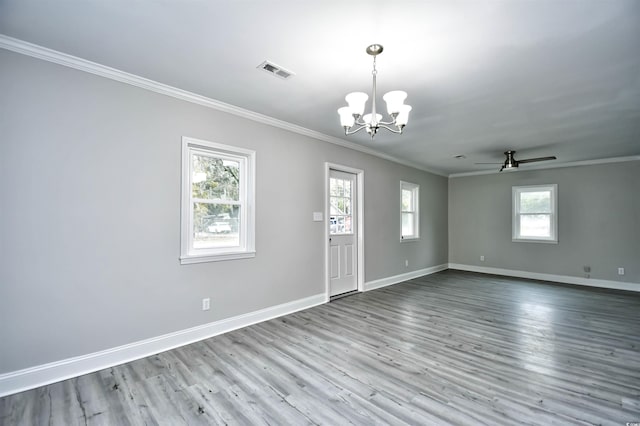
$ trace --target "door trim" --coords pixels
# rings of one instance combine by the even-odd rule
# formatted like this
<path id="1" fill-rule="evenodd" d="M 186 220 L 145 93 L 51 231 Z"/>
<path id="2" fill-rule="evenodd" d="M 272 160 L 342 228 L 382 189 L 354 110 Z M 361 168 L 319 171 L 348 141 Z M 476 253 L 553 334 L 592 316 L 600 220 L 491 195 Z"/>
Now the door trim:
<path id="1" fill-rule="evenodd" d="M 329 162 L 325 162 L 324 190 L 324 208 L 325 212 L 324 231 L 325 277 L 325 287 L 326 301 L 330 301 L 330 266 L 329 261 L 330 257 L 329 232 L 329 186 L 330 170 L 334 170 L 354 174 L 356 175 L 356 199 L 357 207 L 356 211 L 357 219 L 356 233 L 357 255 L 357 291 L 360 292 L 364 291 L 364 170 L 354 168 Z"/>

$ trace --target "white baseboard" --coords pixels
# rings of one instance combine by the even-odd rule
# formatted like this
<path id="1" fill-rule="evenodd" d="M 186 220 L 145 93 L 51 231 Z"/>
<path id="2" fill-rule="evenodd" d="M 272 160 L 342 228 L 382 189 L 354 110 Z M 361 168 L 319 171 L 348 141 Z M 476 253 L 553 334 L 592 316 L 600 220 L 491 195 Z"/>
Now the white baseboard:
<path id="1" fill-rule="evenodd" d="M 0 397 L 16 393 L 96 371 L 152 355 L 192 343 L 227 332 L 322 304 L 327 302 L 327 295 L 323 293 L 249 313 L 148 339 L 89 354 L 54 362 L 0 375 Z"/>
<path id="2" fill-rule="evenodd" d="M 525 271 L 471 265 L 452 263 L 448 264 L 449 269 L 453 269 L 474 272 L 507 276 L 548 281 L 571 284 L 611 289 L 633 291 L 640 292 L 640 283 L 614 281 L 562 275 L 558 275 Z"/>
<path id="3" fill-rule="evenodd" d="M 234 330 L 328 302 L 326 294 L 322 293 L 302 299 L 230 318 L 101 351 L 33 367 L 0 375 L 0 397 L 16 393 L 96 371 L 149 356 Z M 364 283 L 365 292 L 449 269 L 541 280 L 596 287 L 640 292 L 640 283 L 623 282 L 559 275 L 453 263 L 439 265 Z"/>
<path id="4" fill-rule="evenodd" d="M 368 291 L 387 286 L 395 284 L 412 279 L 435 273 L 449 268 L 448 264 L 443 264 L 410 272 L 389 277 L 368 282 L 365 282 L 364 287 L 364 291 Z"/>

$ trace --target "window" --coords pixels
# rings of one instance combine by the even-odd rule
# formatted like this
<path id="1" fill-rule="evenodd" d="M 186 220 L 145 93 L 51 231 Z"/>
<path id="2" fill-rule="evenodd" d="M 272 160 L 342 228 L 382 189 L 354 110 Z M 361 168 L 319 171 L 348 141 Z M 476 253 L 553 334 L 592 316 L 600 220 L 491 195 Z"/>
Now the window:
<path id="1" fill-rule="evenodd" d="M 353 177 L 345 173 L 331 171 L 334 176 L 330 178 L 330 235 L 350 234 L 354 234 L 352 216 L 352 210 L 353 206 L 352 199 L 353 187 L 354 182 Z"/>
<path id="2" fill-rule="evenodd" d="M 401 240 L 419 239 L 419 186 L 415 184 L 401 181 L 400 185 L 401 193 Z"/>
<path id="3" fill-rule="evenodd" d="M 185 264 L 254 257 L 255 199 L 254 188 L 255 152 L 215 143 L 183 137 L 182 160 L 181 264 Z"/>
<path id="4" fill-rule="evenodd" d="M 512 236 L 513 241 L 523 241 L 557 243 L 557 184 L 550 185 L 512 187 L 513 208 L 512 229 L 513 229 Z"/>

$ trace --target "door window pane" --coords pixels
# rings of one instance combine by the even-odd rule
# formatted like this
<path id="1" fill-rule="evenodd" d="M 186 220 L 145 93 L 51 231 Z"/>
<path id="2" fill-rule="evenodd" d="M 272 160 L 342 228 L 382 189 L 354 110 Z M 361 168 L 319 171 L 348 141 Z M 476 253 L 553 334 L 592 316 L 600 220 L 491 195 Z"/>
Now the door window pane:
<path id="1" fill-rule="evenodd" d="M 344 185 L 344 196 L 348 198 L 351 198 L 351 186 L 352 182 L 348 180 L 344 180 L 346 181 L 343 181 Z"/>
<path id="2" fill-rule="evenodd" d="M 341 179 L 331 178 L 330 181 L 330 195 L 333 196 L 343 196 L 344 192 L 344 185 L 342 180 Z"/>
<path id="3" fill-rule="evenodd" d="M 330 234 L 334 235 L 339 234 L 349 234 L 353 233 L 352 222 L 352 201 L 351 197 L 352 191 L 352 183 L 350 179 L 330 178 L 330 204 L 329 208 L 330 218 Z"/>

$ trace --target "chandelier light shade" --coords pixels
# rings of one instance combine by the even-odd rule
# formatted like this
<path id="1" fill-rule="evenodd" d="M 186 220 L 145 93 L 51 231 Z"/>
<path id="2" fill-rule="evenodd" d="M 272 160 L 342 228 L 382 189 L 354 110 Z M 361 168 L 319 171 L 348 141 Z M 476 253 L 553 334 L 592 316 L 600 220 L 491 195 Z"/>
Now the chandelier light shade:
<path id="1" fill-rule="evenodd" d="M 401 134 L 408 121 L 411 106 L 404 104 L 404 102 L 407 97 L 407 93 L 399 90 L 387 92 L 383 97 L 387 107 L 387 112 L 390 117 L 389 121 L 383 121 L 383 116 L 376 111 L 376 79 L 377 75 L 376 64 L 376 56 L 383 52 L 383 46 L 378 44 L 374 44 L 367 47 L 366 52 L 373 57 L 373 66 L 372 75 L 373 79 L 372 100 L 371 113 L 364 114 L 367 100 L 370 98 L 366 93 L 360 92 L 353 92 L 348 94 L 345 98 L 348 106 L 338 109 L 341 124 L 345 131 L 345 135 L 350 135 L 364 129 L 369 133 L 372 139 L 380 128 L 384 128 L 392 132 Z"/>

